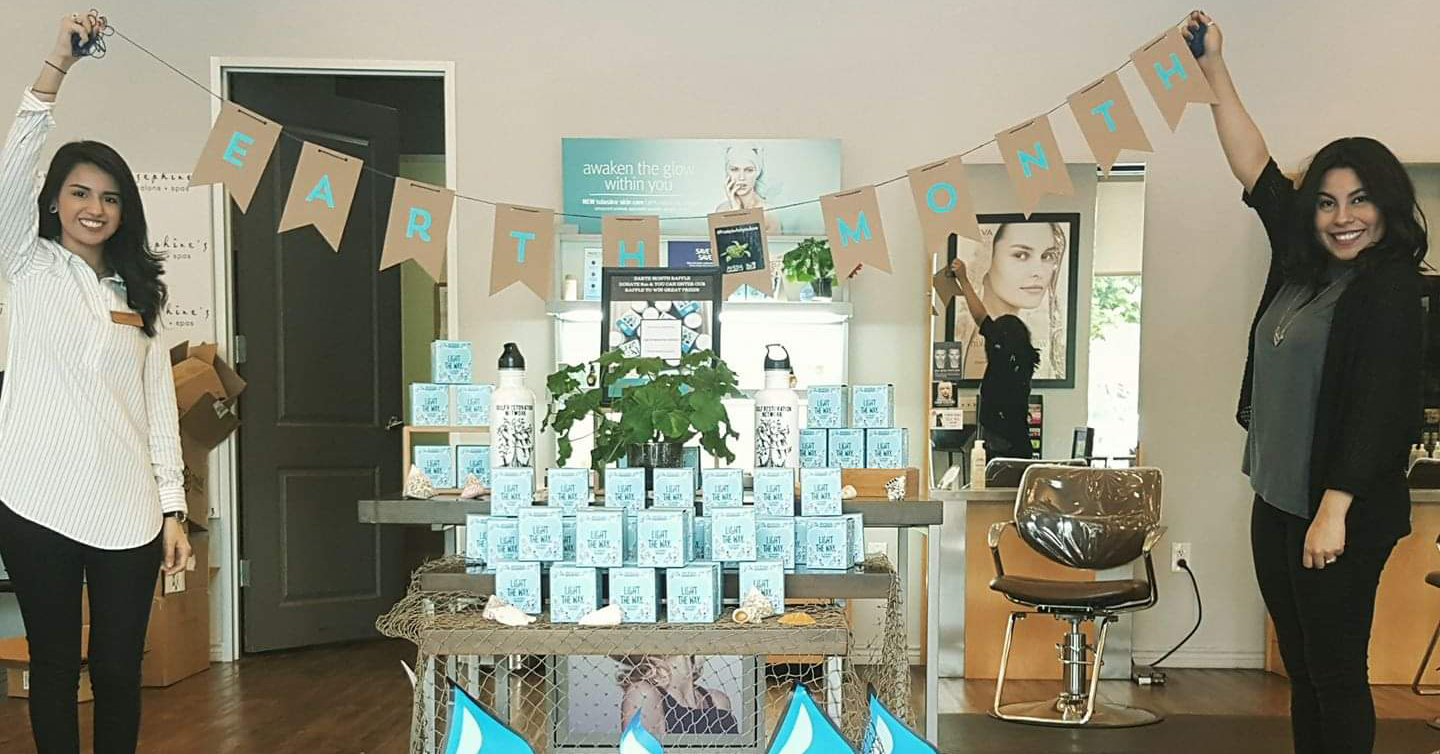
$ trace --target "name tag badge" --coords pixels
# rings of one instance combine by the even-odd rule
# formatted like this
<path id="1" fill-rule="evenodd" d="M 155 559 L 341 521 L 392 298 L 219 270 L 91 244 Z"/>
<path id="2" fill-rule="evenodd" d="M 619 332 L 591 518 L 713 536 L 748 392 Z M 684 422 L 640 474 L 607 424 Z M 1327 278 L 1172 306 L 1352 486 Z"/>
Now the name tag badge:
<path id="1" fill-rule="evenodd" d="M 128 325 L 136 327 L 143 327 L 143 319 L 138 313 L 134 312 L 111 310 L 111 321 L 117 324 Z"/>

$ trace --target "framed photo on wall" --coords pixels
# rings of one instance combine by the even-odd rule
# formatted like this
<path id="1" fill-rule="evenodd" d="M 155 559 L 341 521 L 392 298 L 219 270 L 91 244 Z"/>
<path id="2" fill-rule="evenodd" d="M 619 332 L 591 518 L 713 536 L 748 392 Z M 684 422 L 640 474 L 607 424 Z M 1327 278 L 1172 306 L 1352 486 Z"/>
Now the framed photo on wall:
<path id="1" fill-rule="evenodd" d="M 1081 230 L 1080 213 L 1035 213 L 1028 217 L 1018 214 L 983 214 L 976 216 L 985 242 L 961 238 L 953 255 L 947 253 L 946 266 L 957 256 L 965 261 L 970 279 L 992 318 L 1011 313 L 1023 321 L 1041 358 L 1031 385 L 1036 388 L 1070 388 L 1075 386 L 1076 319 L 1079 236 Z M 932 343 L 946 345 L 947 360 L 956 349 L 962 361 L 956 375 L 952 363 L 945 364 L 960 388 L 977 388 L 986 368 L 984 341 L 962 298 L 957 296 L 946 308 L 943 317 L 935 321 Z"/>

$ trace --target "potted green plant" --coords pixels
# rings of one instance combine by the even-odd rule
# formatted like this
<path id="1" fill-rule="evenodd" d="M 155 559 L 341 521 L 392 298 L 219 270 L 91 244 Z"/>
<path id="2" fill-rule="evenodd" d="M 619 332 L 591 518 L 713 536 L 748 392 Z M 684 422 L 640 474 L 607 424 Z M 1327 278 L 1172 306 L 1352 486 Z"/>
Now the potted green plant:
<path id="1" fill-rule="evenodd" d="M 828 300 L 833 295 L 834 269 L 833 258 L 826 239 L 817 239 L 812 237 L 804 239 L 793 249 L 785 254 L 782 259 L 782 264 L 787 280 L 799 283 L 810 283 L 817 298 Z"/>
<path id="2" fill-rule="evenodd" d="M 697 436 L 706 453 L 730 463 L 736 458 L 727 441 L 740 436 L 732 427 L 722 399 L 742 396 L 734 373 L 713 351 L 699 351 L 684 355 L 677 365 L 668 365 L 662 359 L 629 357 L 614 349 L 592 362 L 563 366 L 546 378 L 550 399 L 544 426 L 556 431 L 558 463 L 563 465 L 574 451 L 569 432 L 577 422 L 589 416 L 594 422 L 594 445 L 590 466 L 598 471 L 623 457 L 629 466 L 651 468 L 683 466 L 683 445 Z M 607 407 L 601 401 L 622 378 L 634 384 L 624 384 Z M 603 374 L 598 385 L 587 386 L 586 374 Z"/>

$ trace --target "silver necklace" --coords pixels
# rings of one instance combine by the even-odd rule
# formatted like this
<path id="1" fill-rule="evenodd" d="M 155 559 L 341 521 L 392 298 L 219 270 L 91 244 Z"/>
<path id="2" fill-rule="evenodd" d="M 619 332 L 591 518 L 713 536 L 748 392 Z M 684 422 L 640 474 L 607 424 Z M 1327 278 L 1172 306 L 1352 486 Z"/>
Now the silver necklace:
<path id="1" fill-rule="evenodd" d="M 1340 275 L 1324 289 L 1303 304 L 1299 303 L 1304 291 L 1300 291 L 1291 301 L 1289 309 L 1275 328 L 1272 338 L 1273 345 L 1278 348 L 1285 340 L 1289 329 L 1294 323 L 1303 309 L 1321 298 L 1337 285 L 1349 278 L 1350 270 Z"/>

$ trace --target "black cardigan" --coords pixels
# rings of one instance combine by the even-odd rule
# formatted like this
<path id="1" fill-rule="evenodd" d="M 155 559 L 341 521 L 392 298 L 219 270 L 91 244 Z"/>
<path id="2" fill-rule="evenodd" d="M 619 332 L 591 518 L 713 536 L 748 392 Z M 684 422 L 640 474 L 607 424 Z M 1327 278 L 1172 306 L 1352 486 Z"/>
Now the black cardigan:
<path id="1" fill-rule="evenodd" d="M 1310 508 L 1313 517 L 1327 488 L 1355 495 L 1347 516 L 1347 543 L 1384 543 L 1410 534 L 1410 496 L 1406 477 L 1409 449 L 1419 434 L 1422 422 L 1421 363 L 1421 279 L 1412 260 L 1388 252 L 1381 262 L 1361 262 L 1360 272 L 1337 300 L 1324 361 L 1311 451 Z M 1253 375 L 1254 340 L 1258 322 L 1287 279 L 1283 268 L 1296 190 L 1271 159 L 1245 202 L 1259 213 L 1271 244 L 1271 258 L 1263 295 L 1251 326 L 1247 359 L 1236 418 L 1242 427 L 1249 428 Z"/>

